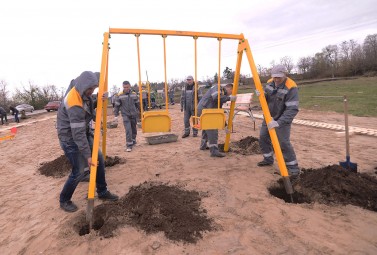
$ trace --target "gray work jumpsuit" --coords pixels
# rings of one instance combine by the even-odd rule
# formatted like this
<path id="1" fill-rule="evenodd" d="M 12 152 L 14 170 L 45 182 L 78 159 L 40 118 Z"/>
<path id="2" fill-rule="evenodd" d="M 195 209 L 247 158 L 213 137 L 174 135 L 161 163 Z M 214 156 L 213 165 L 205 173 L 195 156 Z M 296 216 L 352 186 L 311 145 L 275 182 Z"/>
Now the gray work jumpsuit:
<path id="1" fill-rule="evenodd" d="M 131 149 L 133 145 L 136 144 L 137 128 L 137 119 L 138 115 L 137 104 L 139 103 L 137 94 L 130 91 L 129 93 L 122 92 L 118 95 L 115 102 L 114 115 L 117 117 L 119 114 L 119 110 L 121 111 L 124 125 L 126 133 L 126 147 Z"/>
<path id="2" fill-rule="evenodd" d="M 200 116 L 202 112 L 203 109 L 217 109 L 218 107 L 218 86 L 216 85 L 210 88 L 205 94 L 200 101 L 198 105 L 198 116 Z M 205 148 L 208 140 L 208 146 L 210 149 L 211 154 L 213 154 L 217 151 L 219 150 L 218 147 L 218 132 L 217 128 L 212 130 L 203 130 L 202 133 L 201 148 L 203 147 Z M 224 90 L 221 90 L 220 97 L 220 109 L 222 105 L 222 104 L 230 100 L 229 96 L 225 95 L 223 91 Z"/>
<path id="3" fill-rule="evenodd" d="M 188 135 L 190 134 L 190 118 L 195 115 L 195 104 L 194 100 L 195 88 L 195 83 L 191 84 L 193 85 L 186 84 L 182 90 L 181 99 L 181 108 L 184 112 L 184 133 Z M 198 131 L 196 128 L 192 128 L 194 136 L 195 135 L 197 135 Z M 200 96 L 198 92 L 198 102 Z"/>
<path id="4" fill-rule="evenodd" d="M 288 77 L 284 82 L 277 87 L 271 78 L 264 88 L 265 95 L 271 116 L 274 120 L 278 122 L 279 127 L 275 128 L 285 162 L 290 175 L 294 175 L 299 173 L 298 163 L 296 157 L 296 155 L 290 141 L 290 136 L 291 124 L 294 118 L 297 114 L 299 110 L 298 107 L 299 106 L 298 89 L 296 83 Z M 267 126 L 264 119 L 260 132 L 260 139 L 259 141 L 265 162 L 273 163 L 273 149 Z"/>

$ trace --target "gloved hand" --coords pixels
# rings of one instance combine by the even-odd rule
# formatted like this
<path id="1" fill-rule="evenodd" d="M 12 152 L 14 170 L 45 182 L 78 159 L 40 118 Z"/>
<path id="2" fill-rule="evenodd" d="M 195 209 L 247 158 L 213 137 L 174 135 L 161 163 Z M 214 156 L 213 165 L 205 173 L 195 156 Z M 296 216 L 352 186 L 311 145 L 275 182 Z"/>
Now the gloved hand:
<path id="1" fill-rule="evenodd" d="M 104 100 L 108 99 L 108 92 L 104 92 L 102 96 L 102 100 Z"/>
<path id="2" fill-rule="evenodd" d="M 234 95 L 230 95 L 229 98 L 231 102 L 235 102 L 237 98 L 237 96 L 236 95 L 232 96 Z"/>
<path id="3" fill-rule="evenodd" d="M 270 121 L 267 125 L 268 129 L 272 129 L 278 127 L 279 127 L 279 125 L 277 121 L 274 120 Z"/>
<path id="4" fill-rule="evenodd" d="M 258 97 L 259 97 L 261 93 L 260 94 L 259 89 L 258 91 L 256 88 L 255 93 L 257 96 Z"/>
<path id="5" fill-rule="evenodd" d="M 118 116 L 114 117 L 113 121 L 117 123 L 118 123 L 118 117 L 116 117 Z"/>

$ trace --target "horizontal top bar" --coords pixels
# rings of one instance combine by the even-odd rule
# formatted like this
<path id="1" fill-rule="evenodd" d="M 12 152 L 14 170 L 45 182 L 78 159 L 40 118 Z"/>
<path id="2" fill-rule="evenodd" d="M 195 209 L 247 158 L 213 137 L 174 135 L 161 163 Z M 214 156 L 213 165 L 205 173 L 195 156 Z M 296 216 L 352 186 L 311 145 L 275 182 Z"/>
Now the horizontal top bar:
<path id="1" fill-rule="evenodd" d="M 157 35 L 167 35 L 180 36 L 205 37 L 212 38 L 233 39 L 241 40 L 245 38 L 244 37 L 243 34 L 235 35 L 237 34 L 225 34 L 217 33 L 199 32 L 183 31 L 165 30 L 161 30 L 139 29 L 133 29 L 113 28 L 109 28 L 109 33 L 112 34 L 136 34 Z"/>

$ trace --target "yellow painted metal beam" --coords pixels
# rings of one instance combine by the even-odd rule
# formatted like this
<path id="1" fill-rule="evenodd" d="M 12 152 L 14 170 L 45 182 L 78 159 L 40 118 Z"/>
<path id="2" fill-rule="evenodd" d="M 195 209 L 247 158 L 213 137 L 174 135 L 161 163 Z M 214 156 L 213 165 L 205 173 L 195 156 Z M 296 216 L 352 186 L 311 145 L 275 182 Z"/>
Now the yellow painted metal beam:
<path id="1" fill-rule="evenodd" d="M 238 89 L 239 79 L 240 75 L 240 71 L 244 46 L 244 40 L 240 40 L 237 52 L 237 60 L 235 73 L 233 85 L 232 95 L 237 95 Z M 224 151 L 227 152 L 229 151 L 229 146 L 231 130 L 233 125 L 233 118 L 235 107 L 235 102 L 231 102 L 229 115 L 228 118 L 228 122 L 226 136 L 224 146 Z"/>
<path id="2" fill-rule="evenodd" d="M 141 29 L 137 29 L 115 28 L 109 28 L 109 33 L 112 34 L 135 34 L 156 35 L 166 35 L 183 36 L 202 37 L 213 38 L 234 39 L 239 40 L 244 38 L 243 34 L 226 34 L 220 33 L 198 32 L 186 31 L 164 30 L 159 30 Z"/>

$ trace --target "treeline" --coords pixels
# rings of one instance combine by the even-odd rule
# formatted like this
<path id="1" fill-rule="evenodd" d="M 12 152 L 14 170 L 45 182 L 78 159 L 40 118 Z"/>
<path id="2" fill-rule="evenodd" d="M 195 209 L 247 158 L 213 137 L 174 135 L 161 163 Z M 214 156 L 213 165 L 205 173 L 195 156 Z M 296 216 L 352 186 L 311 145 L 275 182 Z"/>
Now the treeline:
<path id="1" fill-rule="evenodd" d="M 289 73 L 297 76 L 297 78 L 308 79 L 327 78 L 357 76 L 377 76 L 377 34 L 367 35 L 362 44 L 357 43 L 355 40 L 344 41 L 337 45 L 329 45 L 323 48 L 321 52 L 317 52 L 313 56 L 301 57 L 295 65 L 290 57 L 286 56 L 279 61 L 286 67 Z M 269 76 L 270 68 L 266 68 L 258 66 L 259 75 L 263 77 Z"/>
<path id="2" fill-rule="evenodd" d="M 323 48 L 321 52 L 318 52 L 311 56 L 301 57 L 295 65 L 291 57 L 287 56 L 281 58 L 279 63 L 285 66 L 290 76 L 292 76 L 296 79 L 312 79 L 341 77 L 358 76 L 377 76 L 377 34 L 367 35 L 362 44 L 357 43 L 355 40 L 344 41 L 337 45 L 329 45 Z M 42 109 L 47 102 L 57 100 L 61 100 L 64 92 L 64 87 L 60 90 L 54 85 L 49 85 L 42 87 L 29 81 L 29 86 L 16 90 L 13 96 L 10 95 L 6 81 L 0 79 L 0 105 L 8 110 L 9 106 L 24 103 L 30 104 L 36 109 Z M 257 64 L 257 69 L 262 82 L 266 82 L 270 77 L 270 69 L 276 64 L 273 60 L 268 68 Z M 233 82 L 235 71 L 228 67 L 226 67 L 221 75 L 221 83 L 229 83 Z M 208 76 L 200 81 L 198 81 L 199 86 L 203 84 L 207 86 L 218 83 L 218 74 L 216 73 L 212 76 Z M 180 80 L 176 79 L 168 80 L 169 88 L 181 88 L 185 82 L 185 78 Z M 240 83 L 246 85 L 253 84 L 252 76 L 240 74 Z M 164 88 L 164 83 L 151 82 L 151 88 L 155 90 L 160 90 Z M 120 88 L 113 86 L 110 90 L 110 94 L 118 93 Z M 138 91 L 137 83 L 133 87 Z"/>
<path id="3" fill-rule="evenodd" d="M 30 81 L 28 87 L 23 87 L 21 90 L 16 88 L 15 92 L 12 97 L 8 89 L 8 85 L 6 81 L 0 79 L 0 105 L 8 112 L 11 105 L 16 106 L 20 104 L 28 104 L 32 105 L 36 109 L 42 109 L 50 101 L 54 101 L 62 99 L 62 91 L 58 91 L 57 87 L 54 85 L 49 85 L 42 87 L 34 84 Z"/>

